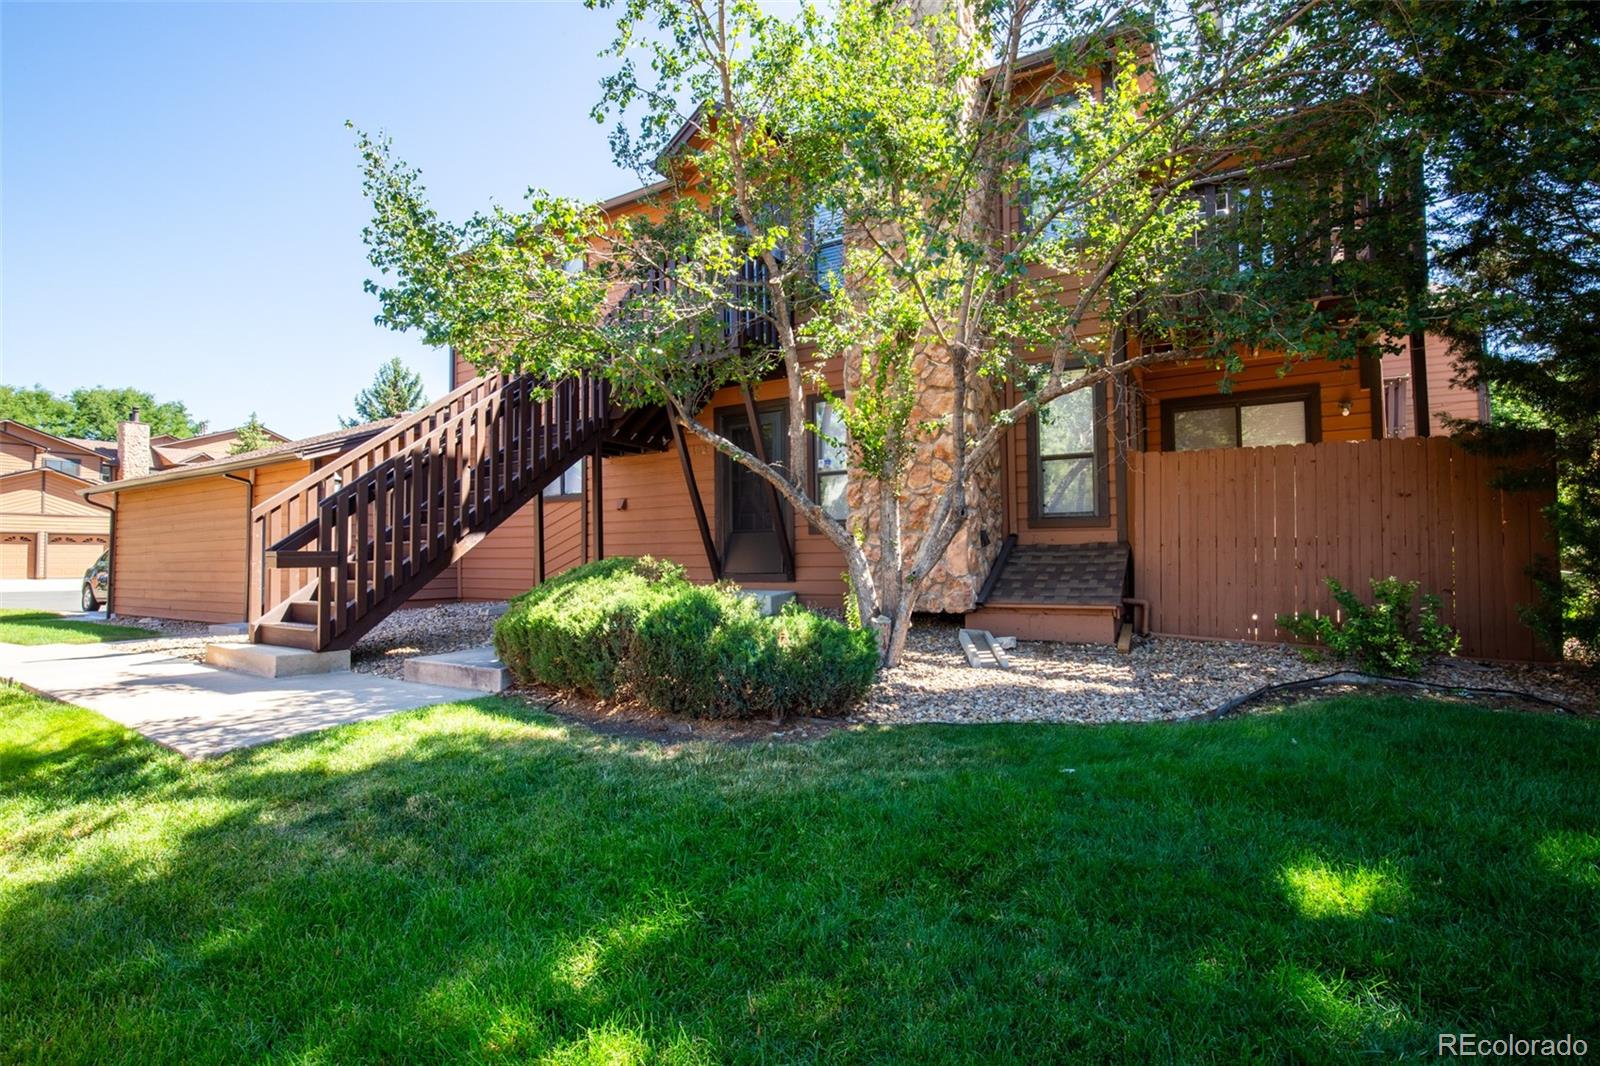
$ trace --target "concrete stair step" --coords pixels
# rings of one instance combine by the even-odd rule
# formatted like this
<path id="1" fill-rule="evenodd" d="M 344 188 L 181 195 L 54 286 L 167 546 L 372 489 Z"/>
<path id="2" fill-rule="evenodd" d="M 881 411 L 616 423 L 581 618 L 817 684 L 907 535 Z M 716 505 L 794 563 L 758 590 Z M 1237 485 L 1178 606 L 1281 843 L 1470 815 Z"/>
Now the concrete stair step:
<path id="1" fill-rule="evenodd" d="M 497 657 L 492 647 L 481 647 L 455 652 L 410 658 L 404 664 L 403 675 L 406 680 L 419 683 L 496 693 L 504 691 L 511 686 L 512 680 L 509 671 Z"/>
<path id="2" fill-rule="evenodd" d="M 348 671 L 350 667 L 350 650 L 315 652 L 304 648 L 266 643 L 214 644 L 206 648 L 207 665 L 268 678 L 287 677 Z"/>

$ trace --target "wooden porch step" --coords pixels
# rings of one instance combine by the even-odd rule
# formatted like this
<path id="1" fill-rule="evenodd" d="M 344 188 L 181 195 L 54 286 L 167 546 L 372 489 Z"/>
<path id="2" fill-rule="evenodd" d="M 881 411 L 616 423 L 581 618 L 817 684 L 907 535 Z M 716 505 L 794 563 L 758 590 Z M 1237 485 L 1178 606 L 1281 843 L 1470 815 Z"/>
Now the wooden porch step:
<path id="1" fill-rule="evenodd" d="M 318 647 L 317 625 L 291 621 L 278 622 L 263 622 L 256 626 L 254 638 L 255 643 L 276 645 L 316 651 Z"/>
<path id="2" fill-rule="evenodd" d="M 291 623 L 316 625 L 317 617 L 317 602 L 313 600 L 292 601 L 288 606 L 286 621 Z"/>

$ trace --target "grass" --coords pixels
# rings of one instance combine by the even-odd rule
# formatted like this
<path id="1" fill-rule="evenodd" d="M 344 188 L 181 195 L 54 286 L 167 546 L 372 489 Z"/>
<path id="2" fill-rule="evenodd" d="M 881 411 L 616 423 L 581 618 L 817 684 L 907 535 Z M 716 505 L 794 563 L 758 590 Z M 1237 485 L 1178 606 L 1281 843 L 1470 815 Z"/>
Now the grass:
<path id="1" fill-rule="evenodd" d="M 56 613 L 36 610 L 35 609 L 0 609 L 0 643 L 31 645 L 62 643 L 78 644 L 137 639 L 155 635 L 152 631 L 144 628 L 65 619 Z"/>
<path id="2" fill-rule="evenodd" d="M 462 1060 L 647 1061 L 1344 1060 L 1430 1055 L 1438 1031 L 1600 1037 L 1600 729 L 1595 722 L 1515 715 L 1391 697 L 1342 699 L 1212 724 L 1109 727 L 923 727 L 837 734 L 816 744 L 664 747 L 596 736 L 502 700 L 446 705 L 192 765 L 83 710 L 0 689 L 0 1043 L 10 1061 Z"/>

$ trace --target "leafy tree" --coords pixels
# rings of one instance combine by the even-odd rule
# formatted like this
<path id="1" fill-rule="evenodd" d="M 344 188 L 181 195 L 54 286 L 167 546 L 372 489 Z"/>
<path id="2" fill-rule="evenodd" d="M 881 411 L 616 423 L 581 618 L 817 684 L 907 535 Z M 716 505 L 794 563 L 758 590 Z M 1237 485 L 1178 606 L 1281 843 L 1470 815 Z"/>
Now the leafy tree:
<path id="1" fill-rule="evenodd" d="M 607 218 L 596 207 L 530 191 L 525 211 L 497 207 L 453 225 L 429 208 L 419 173 L 394 157 L 386 140 L 359 136 L 374 218 L 366 233 L 383 323 L 451 347 L 476 363 L 558 379 L 583 369 L 607 376 L 622 402 L 664 404 L 681 427 L 763 478 L 842 551 L 859 614 L 877 629 L 885 663 L 898 661 L 919 595 L 996 477 L 1007 430 L 1059 395 L 1124 381 L 1135 368 L 1177 359 L 1210 359 L 1224 381 L 1254 349 L 1282 351 L 1286 370 L 1306 357 L 1356 358 L 1415 311 L 1414 216 L 1407 158 L 1368 92 L 1365 50 L 1328 47 L 1351 31 L 1297 3 L 1159 3 L 1137 25 L 1092 0 L 1009 0 L 912 6 L 853 0 L 777 16 L 746 0 L 631 0 L 617 6 L 616 69 L 603 79 L 597 118 L 615 118 L 614 155 L 650 181 L 659 161 L 671 186 L 650 217 Z M 810 498 L 800 471 L 766 464 L 694 417 L 713 388 L 760 381 L 776 370 L 786 382 L 791 455 L 805 455 L 808 395 L 828 396 L 848 432 L 850 515 L 837 523 Z M 843 269 L 818 281 L 814 221 L 836 214 L 849 238 Z M 1207 218 L 1198 192 L 1220 171 L 1244 171 L 1239 211 Z M 764 323 L 773 343 L 727 345 L 730 322 Z M 834 358 L 843 360 L 847 395 L 832 397 L 821 371 Z M 1039 54 L 1063 71 L 1096 77 L 1063 82 L 1040 75 Z M 1133 324 L 1147 345 L 1122 344 Z"/>
<path id="2" fill-rule="evenodd" d="M 38 385 L 31 388 L 0 386 L 0 417 L 11 418 L 55 435 L 101 440 L 115 440 L 117 422 L 126 420 L 134 408 L 140 409 L 140 420 L 150 425 L 152 434 L 169 434 L 183 439 L 205 431 L 206 423 L 191 418 L 184 404 L 174 401 L 158 403 L 150 393 L 132 388 L 85 387 L 76 389 L 63 398 Z"/>
<path id="3" fill-rule="evenodd" d="M 1565 607 L 1567 632 L 1600 648 L 1600 336 L 1594 325 L 1600 321 L 1600 7 L 1589 3 L 1548 0 L 1507 5 L 1476 0 L 1446 4 L 1390 0 L 1363 9 L 1389 41 L 1379 79 L 1382 93 L 1404 103 L 1403 121 L 1426 156 L 1434 266 L 1429 324 L 1459 337 L 1478 381 L 1488 384 L 1496 418 L 1490 427 L 1470 427 L 1477 444 L 1506 452 L 1537 448 L 1554 455 L 1560 486 L 1552 517 L 1567 574 L 1556 590 Z M 1559 613 L 1545 613 L 1546 634 L 1559 644 Z"/>
<path id="4" fill-rule="evenodd" d="M 236 440 L 230 447 L 230 454 L 236 455 L 257 450 L 273 443 L 273 439 L 267 434 L 265 427 L 258 417 L 256 412 L 252 411 L 246 423 L 238 427 Z"/>
<path id="5" fill-rule="evenodd" d="M 427 402 L 420 375 L 410 369 L 397 357 L 393 357 L 379 367 L 371 385 L 355 397 L 355 418 L 341 421 L 344 426 L 349 427 L 381 420 L 408 413 L 421 407 Z"/>

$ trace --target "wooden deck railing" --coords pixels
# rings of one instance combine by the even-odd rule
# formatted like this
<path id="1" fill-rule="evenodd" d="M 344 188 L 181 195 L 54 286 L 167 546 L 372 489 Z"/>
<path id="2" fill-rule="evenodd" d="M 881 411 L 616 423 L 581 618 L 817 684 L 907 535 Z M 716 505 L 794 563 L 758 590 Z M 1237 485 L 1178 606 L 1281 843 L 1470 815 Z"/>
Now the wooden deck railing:
<path id="1" fill-rule="evenodd" d="M 252 509 L 250 620 L 258 640 L 290 638 L 314 648 L 345 647 L 444 569 L 468 541 L 491 530 L 594 445 L 609 420 L 606 383 L 586 377 L 560 382 L 541 400 L 533 378 L 495 376 L 472 382 Z"/>

